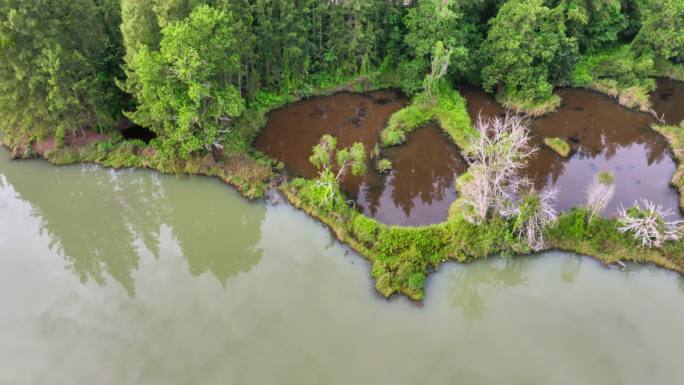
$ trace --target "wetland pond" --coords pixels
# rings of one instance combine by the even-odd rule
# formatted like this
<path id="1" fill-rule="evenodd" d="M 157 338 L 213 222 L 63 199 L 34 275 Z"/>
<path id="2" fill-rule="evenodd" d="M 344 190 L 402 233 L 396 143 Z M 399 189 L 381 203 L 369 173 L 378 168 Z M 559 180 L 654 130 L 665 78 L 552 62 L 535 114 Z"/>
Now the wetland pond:
<path id="1" fill-rule="evenodd" d="M 526 173 L 534 179 L 538 188 L 555 187 L 559 191 L 557 205 L 559 210 L 566 211 L 585 202 L 585 191 L 597 172 L 608 171 L 614 175 L 616 194 L 603 212 L 607 216 L 615 216 L 620 206 L 630 207 L 636 199 L 645 198 L 659 204 L 680 217 L 678 193 L 669 183 L 677 167 L 665 138 L 649 127 L 656 121 L 652 116 L 622 107 L 613 99 L 595 92 L 573 88 L 564 88 L 556 91 L 562 98 L 562 105 L 557 111 L 540 118 L 529 120 L 534 141 L 540 149 L 529 162 Z M 468 108 L 472 119 L 476 119 L 478 115 L 489 116 L 505 114 L 505 110 L 495 102 L 493 97 L 474 87 L 461 87 L 460 91 L 468 101 Z M 569 158 L 563 158 L 541 143 L 545 137 L 561 137 L 571 144 L 573 150 Z M 684 93 L 680 93 L 678 101 L 673 99 L 669 102 L 684 106 Z"/>
<path id="2" fill-rule="evenodd" d="M 360 177 L 346 176 L 342 184 L 343 190 L 365 214 L 385 223 L 401 225 L 423 225 L 440 222 L 446 219 L 449 206 L 457 197 L 454 184 L 458 175 L 466 170 L 466 165 L 458 150 L 436 125 L 429 124 L 409 134 L 407 144 L 383 150 L 381 155 L 391 161 L 393 168 L 387 176 L 375 172 L 372 162 L 368 161 L 368 171 Z M 359 94 L 343 93 L 301 101 L 270 112 L 268 123 L 256 140 L 255 147 L 270 157 L 283 161 L 288 172 L 295 176 L 315 177 L 317 173 L 309 161 L 312 148 L 324 134 L 330 134 L 338 138 L 338 147 L 345 147 L 357 142 L 362 142 L 367 152 L 371 152 L 378 140 L 379 134 L 392 114 L 406 105 L 407 99 L 403 94 L 391 90 Z"/>
<path id="3" fill-rule="evenodd" d="M 559 110 L 546 116 L 530 120 L 533 141 L 539 148 L 526 171 L 540 189 L 553 186 L 559 190 L 557 209 L 566 211 L 585 202 L 585 191 L 598 172 L 609 171 L 615 176 L 616 194 L 602 214 L 613 217 L 621 206 L 630 207 L 636 199 L 645 198 L 660 204 L 680 217 L 677 192 L 669 185 L 676 166 L 665 139 L 648 127 L 656 121 L 651 115 L 626 109 L 609 97 L 583 89 L 564 88 L 558 90 L 563 102 Z M 387 224 L 404 225 L 423 225 L 441 222 L 447 218 L 449 205 L 458 197 L 454 185 L 456 178 L 468 168 L 456 146 L 432 123 L 410 133 L 406 144 L 382 150 L 382 156 L 392 161 L 393 169 L 388 175 L 377 174 L 370 160 L 368 170 L 362 177 L 347 176 L 342 184 L 343 190 L 365 214 Z M 301 101 L 270 112 L 268 123 L 255 141 L 255 147 L 270 157 L 282 161 L 290 176 L 316 177 L 316 171 L 308 161 L 312 148 L 325 133 L 337 137 L 341 146 L 348 146 L 359 140 L 369 153 L 378 141 L 380 131 L 385 127 L 392 113 L 406 105 L 408 99 L 399 92 L 385 90 L 362 94 L 343 93 Z M 652 95 L 655 111 L 669 123 L 681 120 L 684 116 L 684 83 L 658 79 L 658 90 Z M 475 87 L 461 86 L 460 91 L 467 101 L 469 114 L 474 121 L 479 114 L 486 116 L 502 115 L 506 112 L 490 95 Z M 571 144 L 573 150 L 569 158 L 563 158 L 542 144 L 545 137 L 562 137 Z"/>
<path id="4" fill-rule="evenodd" d="M 262 202 L 248 202 L 215 178 L 167 176 L 144 170 L 114 171 L 91 165 L 56 167 L 39 160 L 9 161 L 6 150 L 0 151 L 0 384 L 26 385 L 63 384 L 133 385 L 214 384 L 484 384 L 537 384 L 668 385 L 681 382 L 681 347 L 684 343 L 684 281 L 675 274 L 655 267 L 629 265 L 625 271 L 605 269 L 592 259 L 561 253 L 511 259 L 494 258 L 466 265 L 447 264 L 428 280 L 426 302 L 420 307 L 402 298 L 384 300 L 374 294 L 368 264 L 334 239 L 322 225 L 286 204 L 272 206 Z"/>
<path id="5" fill-rule="evenodd" d="M 651 96 L 651 100 L 653 108 L 659 117 L 662 117 L 667 124 L 675 125 L 684 124 L 684 82 L 674 80 L 667 78 L 659 78 L 657 81 L 657 89 Z"/>

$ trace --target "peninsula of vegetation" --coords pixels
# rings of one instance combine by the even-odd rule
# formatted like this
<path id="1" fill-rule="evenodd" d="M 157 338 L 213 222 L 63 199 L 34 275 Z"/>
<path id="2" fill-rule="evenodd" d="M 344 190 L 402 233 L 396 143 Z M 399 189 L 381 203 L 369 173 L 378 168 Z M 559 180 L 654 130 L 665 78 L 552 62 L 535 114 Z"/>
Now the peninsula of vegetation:
<path id="1" fill-rule="evenodd" d="M 609 265 L 636 260 L 684 273 L 684 227 L 679 214 L 647 199 L 638 199 L 609 216 L 603 213 L 617 192 L 613 174 L 597 170 L 589 187 L 578 186 L 574 194 L 584 196 L 583 203 L 561 213 L 555 206 L 556 190 L 540 188 L 524 170 L 544 143 L 565 158 L 575 152 L 573 138 L 545 137 L 537 144 L 529 123 L 561 107 L 560 87 L 584 88 L 603 93 L 652 120 L 651 128 L 663 136 L 679 165 L 670 182 L 679 190 L 680 210 L 684 205 L 684 125 L 659 112 L 649 97 L 661 77 L 684 82 L 684 0 L 339 0 L 268 1 L 228 0 L 41 0 L 29 1 L 10 0 L 0 3 L 0 127 L 3 143 L 17 158 L 42 157 L 55 164 L 91 162 L 114 168 L 134 167 L 218 177 L 252 200 L 276 189 L 294 205 L 329 226 L 338 237 L 370 261 L 378 292 L 387 297 L 399 292 L 414 300 L 423 300 L 426 276 L 448 260 L 464 262 L 496 254 L 519 255 L 550 249 L 567 250 L 595 257 Z M 421 226 L 401 226 L 382 223 L 353 205 L 341 185 L 345 179 L 368 173 L 387 174 L 400 165 L 382 156 L 397 146 L 407 146 L 421 127 L 436 123 L 468 166 L 453 184 L 457 194 L 442 222 Z M 411 101 L 388 118 L 370 149 L 361 143 L 344 144 L 332 134 L 323 134 L 305 153 L 315 174 L 308 177 L 286 173 L 288 166 L 256 149 L 254 143 L 272 111 L 299 100 L 342 92 L 365 92 L 381 89 L 400 89 Z M 468 84 L 489 91 L 508 112 L 497 116 L 471 116 L 459 86 Z"/>

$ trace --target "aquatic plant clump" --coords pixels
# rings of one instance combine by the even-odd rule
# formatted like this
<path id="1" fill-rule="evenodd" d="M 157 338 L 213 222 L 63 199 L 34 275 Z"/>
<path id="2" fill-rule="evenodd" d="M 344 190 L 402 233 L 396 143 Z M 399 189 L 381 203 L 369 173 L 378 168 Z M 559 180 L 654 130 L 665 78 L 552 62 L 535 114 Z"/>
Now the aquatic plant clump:
<path id="1" fill-rule="evenodd" d="M 383 159 L 385 158 L 378 160 L 376 164 L 376 171 L 382 174 L 385 174 L 389 172 L 392 168 L 392 162 L 388 159 Z"/>
<path id="2" fill-rule="evenodd" d="M 563 157 L 566 158 L 570 155 L 572 149 L 568 142 L 561 138 L 553 137 L 555 138 L 544 138 L 544 144 Z"/>
<path id="3" fill-rule="evenodd" d="M 684 230 L 684 221 L 666 221 L 673 214 L 671 210 L 666 210 L 650 201 L 644 199 L 635 202 L 634 206 L 628 209 L 620 207 L 619 230 L 622 233 L 629 233 L 640 242 L 642 246 L 649 248 L 662 246 L 664 242 L 671 241 L 678 241 L 682 238 L 682 234 Z"/>

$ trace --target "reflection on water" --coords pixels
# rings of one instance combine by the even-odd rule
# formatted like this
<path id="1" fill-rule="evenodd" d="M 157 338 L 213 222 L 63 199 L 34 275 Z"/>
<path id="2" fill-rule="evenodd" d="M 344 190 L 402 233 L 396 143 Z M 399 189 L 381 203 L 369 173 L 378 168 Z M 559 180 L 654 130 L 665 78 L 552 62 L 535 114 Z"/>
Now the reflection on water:
<path id="1" fill-rule="evenodd" d="M 530 258 L 500 258 L 487 263 L 475 263 L 471 268 L 453 271 L 449 278 L 452 283 L 450 305 L 462 309 L 465 317 L 469 319 L 478 319 L 483 317 L 487 310 L 489 299 L 503 289 L 525 285 L 527 281 L 526 274 L 534 260 Z"/>
<path id="2" fill-rule="evenodd" d="M 237 194 L 217 180 L 202 178 L 193 178 L 179 182 L 174 179 L 164 178 L 167 204 L 169 214 L 165 221 L 170 227 L 188 263 L 190 271 L 196 276 L 209 271 L 223 284 L 229 277 L 241 272 L 249 271 L 261 258 L 262 252 L 257 246 L 259 240 L 260 226 L 264 219 L 266 210 L 261 202 L 244 205 L 234 199 L 226 199 L 227 193 L 233 196 Z"/>
<path id="3" fill-rule="evenodd" d="M 0 149 L 0 384 L 25 385 L 64 384 L 132 385 L 317 384 L 534 384 L 671 385 L 680 380 L 680 352 L 684 339 L 684 295 L 675 274 L 651 267 L 630 267 L 627 273 L 604 269 L 596 262 L 559 253 L 548 253 L 538 258 L 490 259 L 471 264 L 448 264 L 430 278 L 425 304 L 421 308 L 400 297 L 387 301 L 374 294 L 368 263 L 332 239 L 325 227 L 288 205 L 251 204 L 221 184 L 205 177 L 188 180 L 141 171 L 112 172 L 92 167 L 55 168 L 43 162 L 9 162 Z M 118 279 L 136 295 L 131 296 L 117 284 L 97 284 L 94 275 L 106 283 Z M 66 253 L 71 267 L 64 267 Z"/>
<path id="4" fill-rule="evenodd" d="M 657 86 L 656 90 L 651 96 L 653 107 L 659 117 L 663 118 L 667 124 L 678 125 L 684 122 L 684 82 L 678 81 L 668 78 L 659 78 L 657 81 Z"/>
<path id="5" fill-rule="evenodd" d="M 678 197 L 675 190 L 671 188 L 669 182 L 676 168 L 676 164 L 670 154 L 666 140 L 648 127 L 655 121 L 650 115 L 628 110 L 607 96 L 586 90 L 569 88 L 559 90 L 563 103 L 559 110 L 543 117 L 529 121 L 534 141 L 541 149 L 530 162 L 527 172 L 535 181 L 538 188 L 553 186 L 559 189 L 558 208 L 565 211 L 585 203 L 585 192 L 597 172 L 608 171 L 615 175 L 616 194 L 603 213 L 609 216 L 615 215 L 621 204 L 630 207 L 637 198 L 647 198 L 679 213 Z M 494 101 L 493 97 L 476 88 L 464 86 L 461 90 L 468 102 L 469 112 L 474 119 L 479 113 L 488 116 L 505 114 L 504 109 Z M 566 139 L 573 146 L 573 154 L 568 158 L 563 158 L 542 144 L 545 137 L 560 137 Z"/>
<path id="6" fill-rule="evenodd" d="M 561 272 L 560 277 L 564 282 L 569 283 L 573 283 L 576 279 L 580 271 L 581 265 L 583 258 L 577 255 L 570 255 L 564 260 Z"/>
<path id="7" fill-rule="evenodd" d="M 223 199 L 226 194 L 236 194 L 218 181 L 202 178 L 191 181 L 181 181 L 173 176 L 161 176 L 153 172 L 104 170 L 92 165 L 47 168 L 39 161 L 8 162 L 4 161 L 0 172 L 3 182 L 0 188 L 13 191 L 19 199 L 29 202 L 33 208 L 32 215 L 40 219 L 41 230 L 50 237 L 51 244 L 65 259 L 67 265 L 84 282 L 91 279 L 101 285 L 106 284 L 106 274 L 119 282 L 131 296 L 135 296 L 135 283 L 132 276 L 138 267 L 141 254 L 146 251 L 157 257 L 160 252 L 160 230 L 163 225 L 168 226 L 184 255 L 192 273 L 196 275 L 209 271 L 222 283 L 230 276 L 241 271 L 247 271 L 261 258 L 261 251 L 254 247 L 258 241 L 258 231 L 265 214 L 263 205 L 249 205 L 250 209 L 236 213 L 234 201 Z M 40 173 L 40 178 L 26 177 L 32 173 Z M 235 239 L 229 239 L 229 234 L 240 235 Z"/>
<path id="8" fill-rule="evenodd" d="M 368 172 L 360 177 L 347 176 L 342 184 L 342 188 L 365 213 L 384 223 L 402 225 L 422 225 L 441 222 L 446 218 L 449 205 L 456 199 L 456 192 L 453 184 L 458 175 L 464 171 L 466 166 L 457 149 L 433 124 L 418 129 L 409 135 L 407 144 L 382 151 L 382 156 L 392 161 L 393 168 L 389 175 L 380 175 L 374 171 L 373 162 L 368 161 Z M 394 91 L 379 91 L 366 94 L 356 94 L 342 93 L 331 96 L 311 99 L 289 105 L 270 113 L 268 123 L 255 141 L 255 147 L 274 159 L 282 160 L 290 173 L 314 178 L 317 172 L 308 161 L 312 148 L 325 133 L 338 137 L 340 146 L 348 146 L 356 142 L 362 142 L 369 153 L 377 143 L 379 132 L 386 126 L 391 114 L 406 105 L 406 98 Z"/>
<path id="9" fill-rule="evenodd" d="M 456 146 L 452 145 L 437 126 L 431 124 L 420 128 L 409 134 L 407 144 L 387 149 L 383 155 L 392 161 L 393 168 L 387 176 L 371 172 L 364 179 L 357 201 L 366 215 L 372 216 L 382 222 L 401 225 L 423 225 L 444 221 L 447 217 L 449 206 L 457 197 L 454 184 L 459 174 L 465 172 L 467 165 L 460 155 Z"/>

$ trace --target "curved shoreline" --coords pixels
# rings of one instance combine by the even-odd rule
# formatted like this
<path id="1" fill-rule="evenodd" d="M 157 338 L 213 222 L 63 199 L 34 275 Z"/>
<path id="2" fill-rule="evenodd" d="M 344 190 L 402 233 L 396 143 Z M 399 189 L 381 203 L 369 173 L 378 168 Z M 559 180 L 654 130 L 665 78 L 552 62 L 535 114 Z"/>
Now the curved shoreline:
<path id="1" fill-rule="evenodd" d="M 278 188 L 285 196 L 289 203 L 330 228 L 341 242 L 345 243 L 370 262 L 376 289 L 381 296 L 388 297 L 400 292 L 415 302 L 424 299 L 424 283 L 428 274 L 439 269 L 442 263 L 448 261 L 469 262 L 496 254 L 527 255 L 533 254 L 518 241 L 496 239 L 498 228 L 489 226 L 471 227 L 448 219 L 441 223 L 422 227 L 388 226 L 364 215 L 349 207 L 324 210 L 303 198 L 301 192 L 311 180 L 275 181 L 280 176 L 272 171 L 265 172 L 267 161 L 243 153 L 229 154 L 221 163 L 207 156 L 186 162 L 181 169 L 170 168 L 143 147 L 127 149 L 135 154 L 135 158 L 118 159 L 116 150 L 126 145 L 126 141 L 115 143 L 115 149 L 102 153 L 98 142 L 85 145 L 65 148 L 66 154 L 43 153 L 38 155 L 53 164 L 92 163 L 111 168 L 148 168 L 163 173 L 183 173 L 218 177 L 225 183 L 233 186 L 244 196 L 250 199 L 261 197 L 269 186 Z M 540 251 L 558 250 L 577 253 L 596 259 L 607 265 L 621 261 L 648 263 L 684 274 L 684 241 L 658 249 L 641 249 L 625 237 L 604 234 L 615 227 L 616 220 L 601 218 L 596 228 L 591 228 L 592 224 L 583 224 L 583 236 L 551 232 L 546 248 Z M 684 152 L 682 134 L 659 126 L 651 128 L 665 135 L 670 150 L 678 161 L 678 172 L 673 178 L 673 184 L 679 188 L 680 208 L 684 208 Z M 262 169 L 261 180 L 249 180 L 230 173 L 230 168 L 239 158 Z M 582 212 L 575 210 L 561 215 L 561 220 L 576 221 Z"/>

